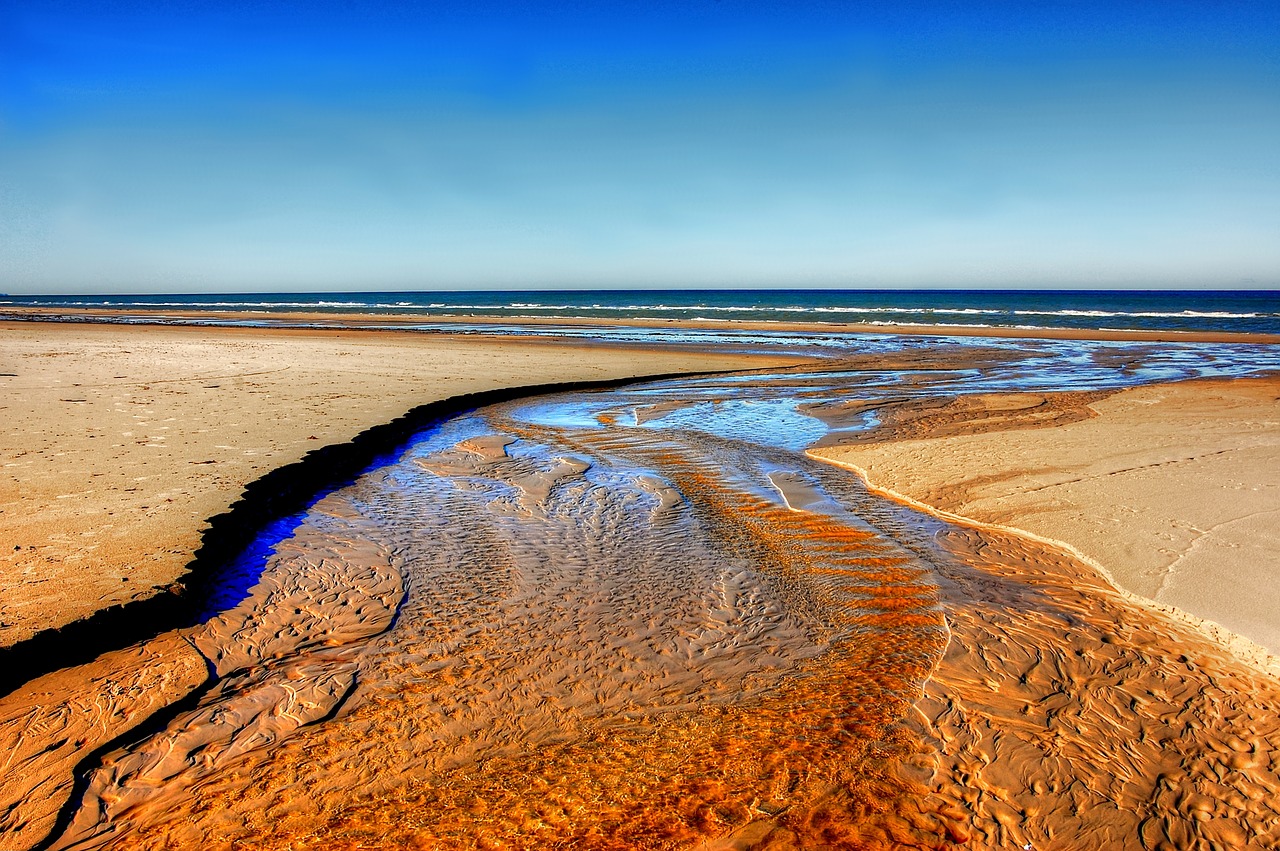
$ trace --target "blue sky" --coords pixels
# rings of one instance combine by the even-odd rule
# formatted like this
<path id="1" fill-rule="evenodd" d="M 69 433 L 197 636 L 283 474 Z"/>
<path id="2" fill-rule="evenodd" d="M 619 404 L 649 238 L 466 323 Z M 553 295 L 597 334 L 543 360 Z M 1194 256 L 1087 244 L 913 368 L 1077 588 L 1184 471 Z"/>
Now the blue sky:
<path id="1" fill-rule="evenodd" d="M 439 4 L 427 9 L 395 4 L 14 3 L 0 0 L 0 291 L 21 292 L 751 286 L 1280 287 L 1280 3 L 1047 4 L 873 3 Z"/>

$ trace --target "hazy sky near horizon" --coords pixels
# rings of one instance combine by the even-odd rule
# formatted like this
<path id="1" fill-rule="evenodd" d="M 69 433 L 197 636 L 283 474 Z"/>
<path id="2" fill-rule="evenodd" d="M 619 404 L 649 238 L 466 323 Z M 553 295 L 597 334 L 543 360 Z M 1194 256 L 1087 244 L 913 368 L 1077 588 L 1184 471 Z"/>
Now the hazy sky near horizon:
<path id="1" fill-rule="evenodd" d="M 1280 4 L 1274 3 L 698 3 L 320 3 L 0 2 L 0 292 L 61 292 L 659 286 L 897 286 L 1280 287 Z"/>

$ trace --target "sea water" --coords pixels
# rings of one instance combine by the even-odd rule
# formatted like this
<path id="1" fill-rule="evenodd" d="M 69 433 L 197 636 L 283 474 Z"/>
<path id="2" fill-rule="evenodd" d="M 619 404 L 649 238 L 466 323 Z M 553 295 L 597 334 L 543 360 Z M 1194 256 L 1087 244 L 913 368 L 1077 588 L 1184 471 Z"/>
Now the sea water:
<path id="1" fill-rule="evenodd" d="M 210 324 L 270 324 L 271 314 L 293 312 L 394 314 L 423 317 L 484 317 L 488 319 L 617 319 L 662 322 L 668 320 L 700 320 L 725 323 L 759 321 L 931 326 L 959 331 L 976 328 L 1234 332 L 1280 334 L 1280 293 L 1270 291 L 892 290 L 619 290 L 267 293 L 160 295 L 0 295 L 0 314 L 6 306 L 79 309 L 90 308 L 121 310 L 131 315 L 114 320 L 175 321 L 166 311 L 245 312 L 243 319 L 206 319 Z"/>

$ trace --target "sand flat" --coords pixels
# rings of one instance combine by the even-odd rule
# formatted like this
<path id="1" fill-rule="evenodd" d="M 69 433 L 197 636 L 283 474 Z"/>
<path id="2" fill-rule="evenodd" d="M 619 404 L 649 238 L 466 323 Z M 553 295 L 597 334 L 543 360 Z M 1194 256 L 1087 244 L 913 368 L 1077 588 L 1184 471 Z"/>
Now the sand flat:
<path id="1" fill-rule="evenodd" d="M 1210 620 L 1280 654 L 1280 554 L 1277 520 L 1280 507 L 1280 378 L 1198 381 L 1137 387 L 1088 404 L 1095 417 L 1053 419 L 1048 426 L 1016 419 L 987 418 L 984 432 L 823 448 L 813 454 L 864 468 L 872 482 L 937 508 L 985 522 L 1009 526 L 1068 543 L 1107 569 L 1123 588 Z"/>
<path id="2" fill-rule="evenodd" d="M 864 489 L 858 479 L 789 449 L 754 444 L 766 421 L 721 435 L 688 426 L 657 430 L 625 413 L 653 401 L 653 386 L 505 403 L 462 416 L 415 444 L 406 457 L 321 500 L 242 606 L 184 633 L 215 666 L 216 683 L 159 731 L 133 737 L 79 773 L 84 788 L 53 848 L 257 848 L 554 847 L 868 848 L 937 847 L 967 839 L 967 847 L 1273 847 L 1277 836 L 1280 681 L 1243 664 L 1219 643 L 1121 592 L 1064 548 L 994 526 L 942 519 Z M 1041 405 L 992 397 L 993 411 L 1036 411 Z M 746 389 L 736 375 L 734 393 L 772 394 L 772 378 Z"/>
<path id="3" fill-rule="evenodd" d="M 0 647 L 22 640 L 39 630 L 84 618 L 99 608 L 152 595 L 181 575 L 197 545 L 206 519 L 227 509 L 247 483 L 324 445 L 346 441 L 366 428 L 392 420 L 414 406 L 460 394 L 503 387 L 677 372 L 741 368 L 788 360 L 532 340 L 361 331 L 169 327 L 12 322 L 0 324 L 0 556 Z"/>
<path id="4" fill-rule="evenodd" d="M 899 393 L 882 356 L 745 375 L 516 400 L 480 408 L 420 434 L 404 457 L 327 494 L 276 549 L 245 598 L 209 620 L 37 680 L 0 699 L 0 731 L 24 769 L 0 777 L 0 848 L 473 847 L 484 842 L 525 847 L 938 847 L 965 839 L 972 848 L 1076 846 L 1141 848 L 1275 845 L 1280 680 L 1240 661 L 1231 648 L 1119 590 L 1071 550 L 1013 529 L 953 517 L 881 492 L 801 451 L 821 425 L 789 408 L 797 397 L 837 429 L 829 438 L 906 446 L 928 440 L 1050 434 L 1107 420 L 1094 412 L 1127 394 L 1058 393 L 1035 361 L 1036 392 L 981 392 L 954 377 L 955 366 L 1016 370 L 1021 354 L 946 350 L 947 370 L 915 370 L 913 393 Z M 345 332 L 241 332 L 214 341 L 247 340 L 332 393 L 344 357 L 364 364 L 342 380 L 352 404 L 333 403 L 350 422 L 375 408 L 371 384 L 408 388 L 382 420 L 411 408 L 415 367 L 398 334 L 361 334 L 374 353 L 348 350 Z M 189 409 L 193 429 L 243 422 L 242 409 L 272 415 L 267 440 L 304 404 L 284 378 L 263 388 L 242 365 L 241 410 Z M 493 346 L 509 355 L 567 349 L 552 342 L 462 341 L 461 369 Z M 230 378 L 185 374 L 177 358 L 156 386 L 199 384 L 205 406 Z M 116 448 L 171 459 L 166 434 Z M 50 369 L 48 393 L 65 393 L 67 370 Z M 1135 462 L 1126 455 L 1099 480 L 1120 480 Z M 447 337 L 440 344 L 426 353 L 438 366 L 451 356 Z M 584 369 L 597 349 L 568 347 Z M 83 450 L 79 458 L 93 472 L 111 469 Z M 285 451 L 241 465 L 286 463 Z M 1179 386 L 1248 388 L 1249 382 Z M 1197 444 L 1197 458 L 1226 454 Z M 89 393 L 59 403 L 89 406 Z"/>

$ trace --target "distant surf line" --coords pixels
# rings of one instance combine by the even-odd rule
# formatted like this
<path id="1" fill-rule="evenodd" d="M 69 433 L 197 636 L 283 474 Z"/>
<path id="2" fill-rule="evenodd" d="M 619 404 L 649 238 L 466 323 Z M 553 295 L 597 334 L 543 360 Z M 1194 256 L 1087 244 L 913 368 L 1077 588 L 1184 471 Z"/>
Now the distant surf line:
<path id="1" fill-rule="evenodd" d="M 1227 292 L 1005 291 L 865 291 L 827 290 L 551 291 L 236 293 L 8 296 L 0 299 L 0 306 L 49 310 L 120 310 L 152 315 L 168 311 L 219 312 L 251 315 L 296 312 L 330 315 L 340 313 L 455 318 L 471 316 L 502 319 L 577 320 L 587 319 L 792 322 L 798 324 L 846 323 L 868 325 L 914 325 L 923 327 L 1040 330 L 1173 331 L 1280 334 L 1280 294 L 1268 291 Z"/>

